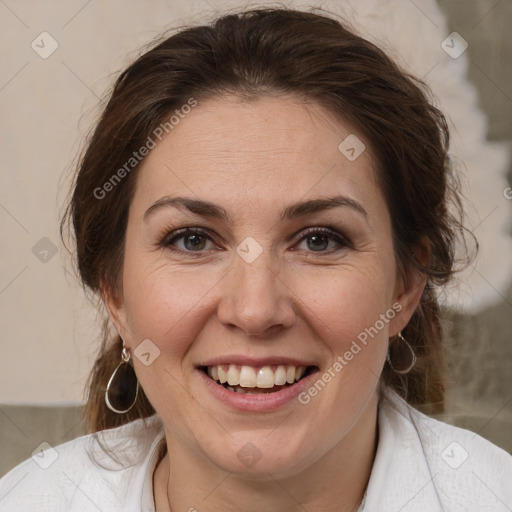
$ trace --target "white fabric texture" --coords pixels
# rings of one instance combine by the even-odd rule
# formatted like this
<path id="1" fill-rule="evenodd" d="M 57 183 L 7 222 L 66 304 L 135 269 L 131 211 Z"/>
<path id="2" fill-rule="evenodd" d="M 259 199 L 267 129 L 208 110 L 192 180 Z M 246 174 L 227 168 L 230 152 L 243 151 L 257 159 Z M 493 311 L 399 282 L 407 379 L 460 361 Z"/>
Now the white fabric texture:
<path id="1" fill-rule="evenodd" d="M 512 458 L 509 454 L 472 432 L 445 424 L 422 414 L 410 406 L 393 391 L 387 390 L 380 402 L 378 418 L 379 426 L 379 442 L 364 505 L 363 512 L 461 512 L 465 511 L 504 512 L 512 510 Z M 87 435 L 56 447 L 58 458 L 45 470 L 32 458 L 19 465 L 0 480 L 0 512 L 94 512 L 154 512 L 152 477 L 160 449 L 164 447 L 165 439 L 160 419 L 156 415 L 146 420 L 138 420 L 118 428 L 102 432 L 99 436 Z M 101 445 L 116 455 L 115 461 L 104 451 Z"/>

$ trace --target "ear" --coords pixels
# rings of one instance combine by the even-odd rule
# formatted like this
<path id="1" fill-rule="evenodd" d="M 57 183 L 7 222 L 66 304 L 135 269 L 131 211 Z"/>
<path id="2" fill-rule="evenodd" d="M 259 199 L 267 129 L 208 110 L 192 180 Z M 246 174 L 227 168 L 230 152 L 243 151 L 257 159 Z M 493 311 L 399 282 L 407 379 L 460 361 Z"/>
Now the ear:
<path id="1" fill-rule="evenodd" d="M 390 337 L 395 336 L 406 327 L 410 320 L 420 301 L 427 282 L 427 276 L 411 264 L 407 268 L 398 273 L 395 289 L 395 294 L 394 303 L 400 304 L 401 308 L 397 314 L 390 322 L 390 326 L 389 333 Z M 414 247 L 412 257 L 416 259 L 422 266 L 427 266 L 430 261 L 431 255 L 430 243 L 426 237 L 422 237 L 421 241 Z"/>
<path id="2" fill-rule="evenodd" d="M 100 285 L 100 292 L 101 298 L 108 312 L 110 320 L 121 337 L 126 341 L 128 331 L 126 319 L 126 315 L 124 305 L 124 300 L 121 293 L 119 297 L 102 282 Z"/>

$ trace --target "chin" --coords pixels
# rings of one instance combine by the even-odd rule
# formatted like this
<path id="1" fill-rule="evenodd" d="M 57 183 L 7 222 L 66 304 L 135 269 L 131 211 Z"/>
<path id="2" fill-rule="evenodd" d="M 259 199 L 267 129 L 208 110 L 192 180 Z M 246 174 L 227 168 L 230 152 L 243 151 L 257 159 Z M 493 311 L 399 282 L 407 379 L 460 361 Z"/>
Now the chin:
<path id="1" fill-rule="evenodd" d="M 233 436 L 228 436 L 217 444 L 217 449 L 212 446 L 211 437 L 206 436 L 209 441 L 203 452 L 205 457 L 218 468 L 248 480 L 267 481 L 279 478 L 291 477 L 305 470 L 320 457 L 308 452 L 309 447 L 307 441 L 307 437 L 301 436 L 294 437 L 282 435 L 271 440 L 272 434 L 266 430 L 252 433 L 245 431 Z"/>

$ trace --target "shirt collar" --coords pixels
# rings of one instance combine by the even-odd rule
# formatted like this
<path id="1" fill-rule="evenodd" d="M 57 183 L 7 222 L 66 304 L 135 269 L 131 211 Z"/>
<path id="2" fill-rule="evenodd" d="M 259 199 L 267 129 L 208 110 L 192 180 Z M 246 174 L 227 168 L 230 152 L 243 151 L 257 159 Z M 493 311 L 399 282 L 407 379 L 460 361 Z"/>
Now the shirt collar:
<path id="1" fill-rule="evenodd" d="M 392 511 L 401 512 L 424 510 L 431 512 L 441 512 L 442 508 L 435 489 L 434 480 L 435 476 L 431 472 L 426 459 L 416 425 L 418 412 L 409 405 L 392 389 L 386 387 L 381 397 L 378 416 L 379 428 L 378 446 L 368 485 L 364 512 Z"/>

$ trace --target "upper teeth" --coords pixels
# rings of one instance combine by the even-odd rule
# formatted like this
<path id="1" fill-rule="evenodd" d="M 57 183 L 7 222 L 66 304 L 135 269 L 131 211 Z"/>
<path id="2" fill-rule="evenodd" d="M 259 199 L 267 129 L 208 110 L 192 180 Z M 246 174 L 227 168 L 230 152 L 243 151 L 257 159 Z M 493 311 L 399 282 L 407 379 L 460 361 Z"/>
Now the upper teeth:
<path id="1" fill-rule="evenodd" d="M 264 366 L 260 368 L 232 364 L 228 365 L 222 365 L 208 366 L 207 371 L 208 375 L 214 380 L 218 381 L 222 384 L 227 383 L 231 386 L 239 385 L 245 388 L 271 388 L 277 385 L 292 384 L 301 379 L 304 375 L 306 370 L 306 366 L 280 365 L 274 367 L 268 366 Z"/>

